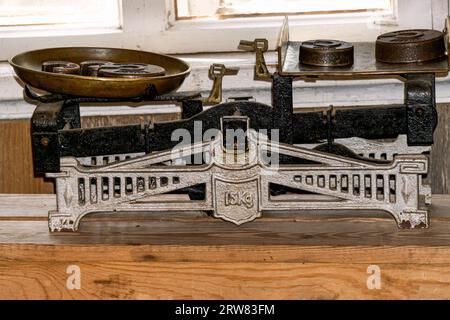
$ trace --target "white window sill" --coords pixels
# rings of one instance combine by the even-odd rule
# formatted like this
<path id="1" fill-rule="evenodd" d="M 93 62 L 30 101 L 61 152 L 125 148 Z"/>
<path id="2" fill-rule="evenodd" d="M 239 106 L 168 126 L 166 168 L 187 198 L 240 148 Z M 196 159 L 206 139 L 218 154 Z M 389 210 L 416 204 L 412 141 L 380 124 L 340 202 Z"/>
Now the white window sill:
<path id="1" fill-rule="evenodd" d="M 394 79 L 382 79 L 378 80 L 320 81 L 313 83 L 306 83 L 302 81 L 294 81 L 294 107 L 319 107 L 331 105 L 339 106 L 360 105 L 374 105 L 403 103 L 403 83 Z M 271 104 L 271 86 L 269 82 L 253 81 L 254 54 L 248 53 L 216 53 L 212 54 L 178 55 L 192 66 L 192 71 L 179 91 L 201 91 L 203 96 L 207 96 L 213 83 L 208 78 L 208 68 L 211 63 L 222 63 L 227 66 L 240 67 L 239 75 L 225 77 L 223 82 L 224 96 L 224 102 L 228 97 L 239 96 L 253 96 L 255 100 L 262 103 Z M 5 62 L 0 62 L 0 120 L 11 119 L 24 119 L 31 118 L 35 105 L 27 103 L 23 98 L 23 89 L 9 64 Z M 123 106 L 115 107 L 82 106 L 81 111 L 82 116 L 111 115 L 165 113 L 180 112 L 180 107 L 173 105 L 147 105 L 138 107 Z M 436 89 L 438 103 L 450 102 L 450 77 L 445 78 L 437 78 Z M 274 64 L 276 60 L 276 55 L 273 51 L 266 55 L 267 64 Z"/>

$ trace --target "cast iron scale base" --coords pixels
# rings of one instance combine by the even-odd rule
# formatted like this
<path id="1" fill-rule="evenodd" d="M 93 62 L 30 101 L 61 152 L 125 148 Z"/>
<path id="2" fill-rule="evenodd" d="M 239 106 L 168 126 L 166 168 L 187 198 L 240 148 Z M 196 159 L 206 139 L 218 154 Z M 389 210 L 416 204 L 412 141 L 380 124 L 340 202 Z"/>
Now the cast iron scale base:
<path id="1" fill-rule="evenodd" d="M 242 99 L 218 104 L 204 111 L 202 105 L 212 103 L 221 97 L 220 80 L 229 70 L 221 65 L 214 65 L 211 69 L 220 71 L 209 99 L 204 99 L 197 93 L 178 93 L 158 95 L 152 86 L 144 96 L 130 99 L 118 99 L 79 97 L 52 94 L 40 97 L 27 87 L 25 91 L 28 97 L 39 102 L 32 119 L 34 162 L 36 172 L 56 179 L 57 197 L 57 210 L 49 213 L 50 231 L 77 230 L 82 217 L 92 212 L 133 211 L 175 211 L 202 210 L 213 216 L 239 225 L 261 216 L 264 211 L 359 210 L 382 210 L 391 213 L 400 228 L 425 228 L 429 226 L 428 207 L 431 201 L 431 187 L 424 181 L 429 169 L 427 153 L 433 143 L 433 133 L 437 123 L 435 103 L 435 75 L 442 72 L 445 61 L 426 71 L 422 65 L 416 69 L 410 66 L 407 73 L 392 72 L 403 80 L 405 85 L 405 104 L 368 107 L 318 108 L 304 112 L 293 112 L 292 81 L 308 79 L 321 80 L 335 71 L 315 73 L 309 69 L 305 78 L 302 70 L 289 70 L 289 51 L 294 45 L 286 38 L 280 45 L 280 62 L 277 73 L 269 74 L 262 54 L 268 48 L 262 39 L 251 42 L 241 42 L 243 46 L 256 52 L 255 78 L 272 82 L 272 106 Z M 161 102 L 181 104 L 181 120 L 168 122 L 97 128 L 81 128 L 79 103 Z M 196 121 L 201 122 L 203 134 L 210 129 L 218 129 L 218 134 L 210 139 L 187 146 L 177 146 L 180 142 L 170 140 L 174 129 L 185 129 L 193 136 Z M 244 153 L 231 148 L 222 134 L 228 128 L 241 129 L 246 132 Z M 279 155 L 280 162 L 274 169 L 262 155 L 264 152 Z M 186 164 L 197 155 L 201 155 L 202 162 L 198 164 Z M 360 73 L 356 71 L 340 75 L 351 79 Z M 278 139 L 272 140 L 271 129 L 278 129 Z M 384 71 L 372 77 L 384 77 L 392 75 Z M 180 196 L 167 200 L 173 193 Z M 355 61 L 359 60 L 355 45 Z M 392 139 L 384 143 L 379 139 Z"/>

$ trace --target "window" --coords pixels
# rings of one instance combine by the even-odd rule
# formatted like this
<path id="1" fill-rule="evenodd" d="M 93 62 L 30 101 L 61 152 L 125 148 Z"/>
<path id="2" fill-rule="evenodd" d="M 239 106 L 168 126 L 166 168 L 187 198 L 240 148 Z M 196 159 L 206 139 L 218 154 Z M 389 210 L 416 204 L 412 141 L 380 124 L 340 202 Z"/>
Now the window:
<path id="1" fill-rule="evenodd" d="M 268 38 L 270 49 L 275 49 L 280 28 L 285 14 L 289 15 L 291 39 L 300 41 L 321 38 L 334 38 L 349 41 L 374 41 L 379 34 L 395 30 L 413 28 L 433 28 L 442 30 L 445 17 L 448 13 L 448 0 L 255 0 L 0 0 L 0 60 L 5 60 L 20 52 L 47 47 L 76 46 L 96 46 L 119 47 L 172 54 L 198 52 L 236 51 L 240 39 Z"/>
<path id="2" fill-rule="evenodd" d="M 0 0 L 0 28 L 15 27 L 62 26 L 93 28 L 93 27 L 116 28 L 120 28 L 120 1 L 116 0 L 13 0 Z"/>
<path id="3" fill-rule="evenodd" d="M 279 30 L 285 15 L 289 15 L 290 33 L 290 39 L 301 41 L 322 38 L 333 38 L 352 42 L 363 41 L 373 41 L 382 33 L 396 30 L 414 28 L 434 28 L 442 31 L 444 24 L 444 20 L 448 13 L 448 0 L 284 0 L 165 0 L 168 6 L 167 27 L 164 33 L 168 39 L 176 39 L 177 46 L 186 52 L 205 51 L 230 51 L 235 50 L 240 39 L 265 38 L 269 40 L 270 49 L 275 49 Z"/>
<path id="4" fill-rule="evenodd" d="M 361 0 L 357 1 L 351 0 L 323 0 L 319 1 L 315 0 L 280 0 L 276 1 L 270 0 L 175 0 L 176 18 L 178 20 L 186 19 L 211 18 L 215 17 L 221 19 L 237 17 L 243 17 L 279 15 L 318 14 L 348 13 L 351 12 L 372 12 L 379 11 L 387 12 L 392 11 L 393 1 L 389 0 Z"/>

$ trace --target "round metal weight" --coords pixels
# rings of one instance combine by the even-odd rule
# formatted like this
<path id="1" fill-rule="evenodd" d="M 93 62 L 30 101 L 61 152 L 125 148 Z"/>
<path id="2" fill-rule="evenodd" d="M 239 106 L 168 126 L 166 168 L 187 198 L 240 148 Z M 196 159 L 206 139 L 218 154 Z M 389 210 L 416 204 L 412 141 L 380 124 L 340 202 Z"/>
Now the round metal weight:
<path id="1" fill-rule="evenodd" d="M 96 77 L 98 73 L 98 69 L 102 66 L 106 64 L 110 64 L 111 62 L 99 60 L 91 60 L 87 61 L 84 61 L 80 63 L 80 74 L 84 76 L 91 76 Z"/>
<path id="2" fill-rule="evenodd" d="M 159 66 L 155 65 L 140 63 L 111 63 L 99 66 L 97 75 L 100 77 L 108 77 L 125 78 L 148 77 L 165 76 L 165 69 Z"/>
<path id="3" fill-rule="evenodd" d="M 349 66 L 353 64 L 354 49 L 352 44 L 347 42 L 336 40 L 310 40 L 302 43 L 300 47 L 300 63 L 306 65 L 326 67 L 332 67 Z"/>
<path id="4" fill-rule="evenodd" d="M 444 36 L 442 32 L 434 30 L 420 29 L 413 29 L 411 30 L 404 30 L 386 33 L 379 36 L 376 41 L 376 59 L 378 62 L 393 63 L 412 63 L 423 62 L 438 59 L 445 56 L 445 47 Z"/>
<path id="5" fill-rule="evenodd" d="M 42 71 L 63 74 L 78 74 L 80 70 L 80 66 L 78 64 L 66 61 L 45 61 L 42 65 Z"/>

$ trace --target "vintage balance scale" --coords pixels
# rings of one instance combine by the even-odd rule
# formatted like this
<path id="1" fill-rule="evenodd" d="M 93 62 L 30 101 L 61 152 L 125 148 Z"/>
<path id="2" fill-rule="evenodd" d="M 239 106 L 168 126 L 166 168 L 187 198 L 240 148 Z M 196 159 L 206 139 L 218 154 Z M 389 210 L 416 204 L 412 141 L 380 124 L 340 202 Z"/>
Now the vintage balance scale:
<path id="1" fill-rule="evenodd" d="M 425 178 L 429 169 L 428 153 L 433 143 L 433 133 L 437 123 L 435 103 L 435 77 L 448 75 L 447 33 L 431 30 L 408 30 L 381 35 L 375 43 L 349 43 L 335 40 L 289 41 L 287 19 L 282 27 L 278 50 L 278 65 L 275 73 L 269 73 L 263 55 L 268 48 L 267 40 L 241 41 L 240 48 L 256 53 L 255 80 L 272 81 L 272 105 L 266 105 L 243 98 L 221 104 L 222 77 L 234 74 L 238 71 L 215 63 L 209 70 L 209 76 L 214 81 L 210 96 L 204 99 L 198 92 L 176 92 L 191 69 L 186 63 L 173 57 L 134 50 L 98 48 L 64 48 L 37 50 L 16 55 L 10 62 L 19 78 L 26 84 L 25 95 L 38 103 L 32 118 L 32 135 L 35 172 L 56 179 L 57 210 L 49 212 L 49 227 L 51 231 L 76 231 L 82 218 L 88 213 L 105 212 L 203 211 L 210 215 L 239 225 L 259 217 L 266 211 L 293 211 L 313 214 L 318 210 L 382 210 L 391 213 L 400 228 L 426 228 L 429 224 L 428 207 L 431 202 L 431 189 Z M 292 81 L 316 81 L 326 79 L 384 78 L 395 77 L 404 81 L 405 104 L 368 107 L 319 108 L 293 112 Z M 80 128 L 80 103 L 114 103 L 118 102 L 172 103 L 181 105 L 181 120 L 169 122 L 95 128 Z M 200 121 L 203 133 L 216 128 L 216 134 L 190 145 L 180 146 L 170 138 L 175 129 L 184 129 L 191 135 Z M 238 149 L 236 138 L 225 135 L 228 129 L 240 130 L 246 134 Z M 165 194 L 180 194 L 170 201 L 160 197 Z M 31 87 L 45 90 L 49 94 L 39 95 Z M 215 105 L 204 111 L 203 105 Z"/>

